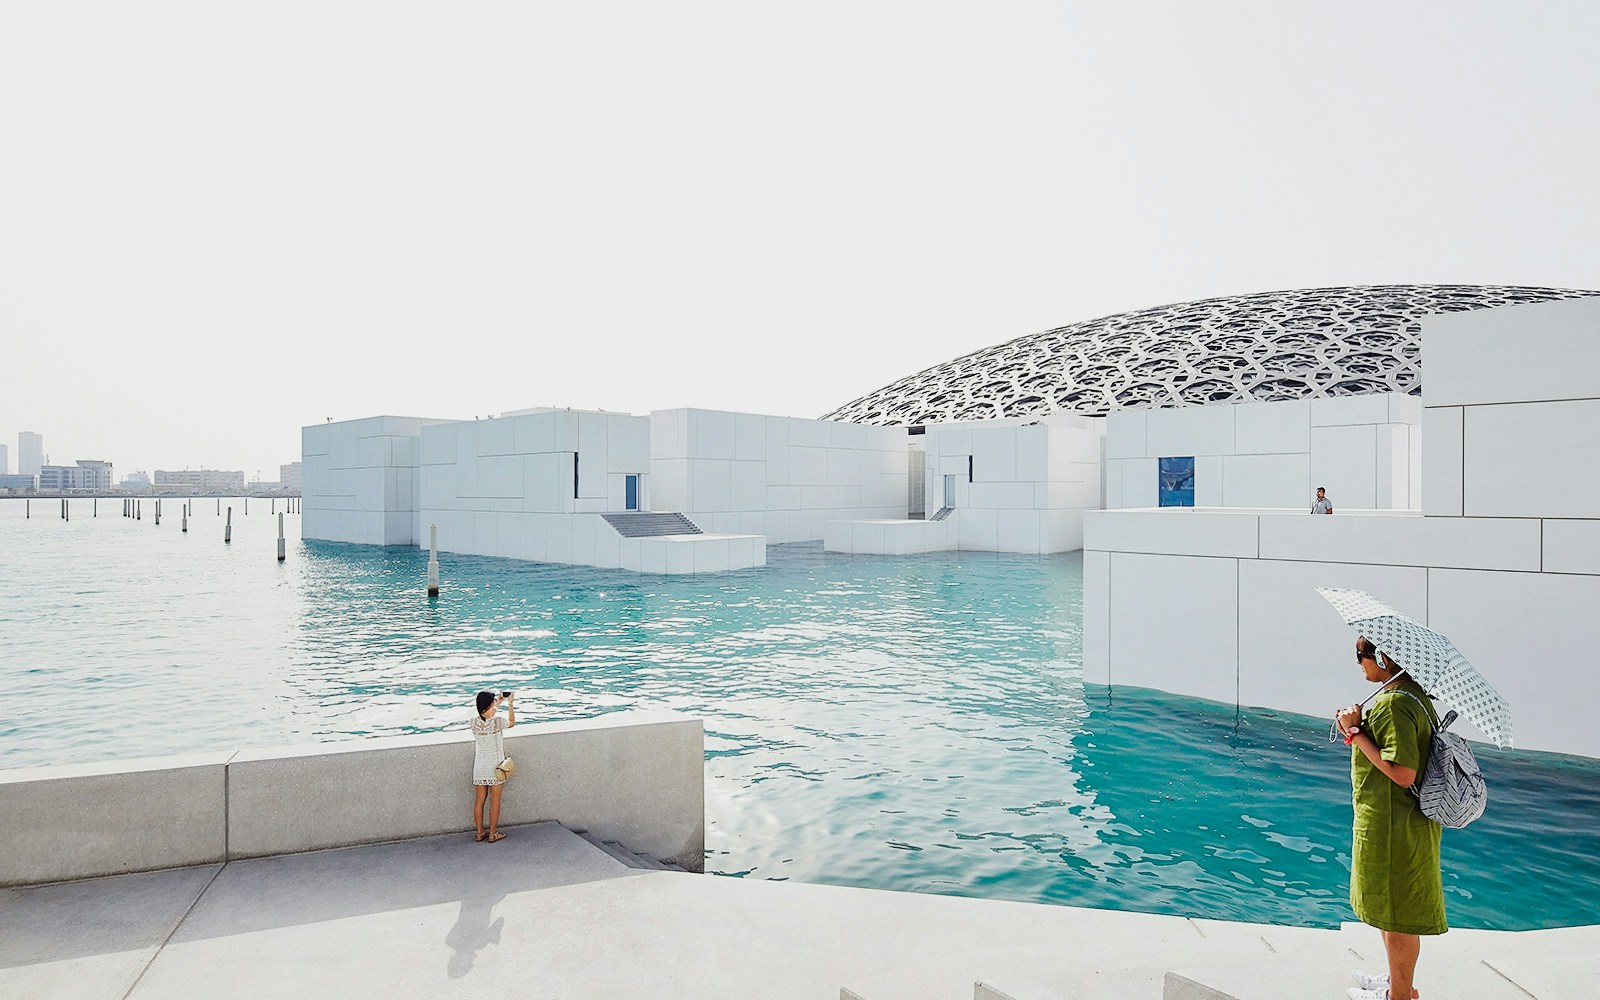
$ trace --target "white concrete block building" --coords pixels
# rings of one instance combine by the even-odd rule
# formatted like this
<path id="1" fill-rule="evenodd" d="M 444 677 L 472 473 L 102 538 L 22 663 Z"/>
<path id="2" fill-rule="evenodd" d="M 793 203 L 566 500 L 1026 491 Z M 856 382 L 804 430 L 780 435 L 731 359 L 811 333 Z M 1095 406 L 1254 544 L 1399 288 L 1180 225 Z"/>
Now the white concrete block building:
<path id="1" fill-rule="evenodd" d="M 965 550 L 1045 554 L 1081 549 L 1083 514 L 1100 507 L 1102 421 L 1067 414 L 1035 420 L 1008 419 L 941 423 L 927 426 L 914 455 L 921 460 L 923 491 L 919 506 L 929 515 L 925 519 L 883 518 L 845 520 L 829 523 L 823 546 L 828 551 L 898 555 L 945 550 Z"/>
<path id="2" fill-rule="evenodd" d="M 679 510 L 706 530 L 759 534 L 770 544 L 820 540 L 829 521 L 859 518 L 905 518 L 908 492 L 908 446 L 905 428 L 695 409 L 656 410 L 649 418 L 653 504 L 660 510 Z"/>
<path id="3" fill-rule="evenodd" d="M 1420 398 L 1398 393 L 1113 412 L 1106 419 L 1106 508 L 1158 507 L 1158 462 L 1163 457 L 1186 457 L 1194 459 L 1194 506 L 1202 507 L 1263 508 L 1310 507 L 1316 487 L 1323 485 L 1337 510 L 1420 508 L 1422 409 Z"/>
<path id="4" fill-rule="evenodd" d="M 1085 547 L 1085 678 L 1092 682 L 1152 687 L 1210 699 L 1324 715 L 1366 693 L 1352 661 L 1350 633 L 1312 587 L 1359 587 L 1450 636 L 1511 703 L 1519 747 L 1600 756 L 1600 735 L 1590 711 L 1600 700 L 1600 675 L 1572 664 L 1593 645 L 1593 609 L 1600 606 L 1600 467 L 1593 459 L 1600 414 L 1600 299 L 1591 297 L 1431 317 L 1422 322 L 1429 380 L 1422 402 L 1421 511 L 1339 513 L 1331 517 L 1279 511 L 1211 509 L 1098 511 L 1087 519 Z"/>
<path id="5" fill-rule="evenodd" d="M 419 443 L 422 427 L 444 421 L 402 416 L 379 416 L 302 427 L 302 537 L 378 545 L 418 544 L 417 520 L 419 486 L 418 463 Z"/>

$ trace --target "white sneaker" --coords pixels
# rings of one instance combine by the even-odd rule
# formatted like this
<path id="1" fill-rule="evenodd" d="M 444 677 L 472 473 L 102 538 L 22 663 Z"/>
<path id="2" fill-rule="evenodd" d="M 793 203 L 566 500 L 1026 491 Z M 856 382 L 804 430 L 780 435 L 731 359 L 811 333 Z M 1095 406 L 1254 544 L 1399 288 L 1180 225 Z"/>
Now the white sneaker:
<path id="1" fill-rule="evenodd" d="M 1378 989 L 1369 989 L 1357 987 L 1347 988 L 1347 994 L 1350 1000 L 1389 1000 L 1389 992 L 1386 985 Z"/>
<path id="2" fill-rule="evenodd" d="M 1379 991 L 1387 989 L 1390 977 L 1388 973 L 1374 974 L 1369 974 L 1359 970 L 1352 970 L 1352 978 L 1360 990 Z"/>
<path id="3" fill-rule="evenodd" d="M 1379 1000 L 1387 1000 L 1387 992 L 1390 977 L 1388 973 L 1374 974 L 1368 974 L 1358 970 L 1352 970 L 1352 976 L 1359 990 L 1371 993 Z M 1357 991 L 1347 991 L 1352 1000 L 1367 1000 L 1366 997 L 1358 997 Z M 1416 999 L 1419 995 L 1417 990 L 1413 988 L 1412 997 Z"/>

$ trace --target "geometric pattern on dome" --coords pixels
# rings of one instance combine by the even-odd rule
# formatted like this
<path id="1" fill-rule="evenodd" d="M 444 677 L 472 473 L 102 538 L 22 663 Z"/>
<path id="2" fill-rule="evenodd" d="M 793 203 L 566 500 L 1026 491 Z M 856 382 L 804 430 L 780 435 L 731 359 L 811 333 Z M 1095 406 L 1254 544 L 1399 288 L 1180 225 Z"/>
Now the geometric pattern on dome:
<path id="1" fill-rule="evenodd" d="M 1114 410 L 1398 392 L 1421 394 L 1420 337 L 1423 316 L 1596 295 L 1595 291 L 1512 286 L 1440 285 L 1383 285 L 1292 290 L 1207 299 L 1103 317 L 1024 336 L 933 366 L 839 407 L 821 419 L 890 425 L 917 425 L 942 421 L 1034 416 L 1058 411 L 1100 417 Z"/>

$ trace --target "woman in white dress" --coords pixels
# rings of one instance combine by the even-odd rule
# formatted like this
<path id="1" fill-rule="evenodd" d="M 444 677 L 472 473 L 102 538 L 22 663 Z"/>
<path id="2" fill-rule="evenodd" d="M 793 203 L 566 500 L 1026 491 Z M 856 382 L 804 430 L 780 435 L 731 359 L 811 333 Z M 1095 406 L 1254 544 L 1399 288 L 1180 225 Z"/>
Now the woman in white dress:
<path id="1" fill-rule="evenodd" d="M 498 697 L 491 691 L 480 691 L 476 698 L 478 713 L 470 726 L 476 741 L 472 781 L 475 789 L 474 819 L 477 842 L 497 842 L 507 835 L 497 830 L 504 780 L 496 776 L 496 769 L 506 758 L 503 735 L 505 730 L 515 725 L 513 694 L 509 691 Z M 486 798 L 489 804 L 489 824 L 486 838 L 483 821 Z M 506 718 L 499 717 L 498 708 L 503 700 L 509 710 Z"/>

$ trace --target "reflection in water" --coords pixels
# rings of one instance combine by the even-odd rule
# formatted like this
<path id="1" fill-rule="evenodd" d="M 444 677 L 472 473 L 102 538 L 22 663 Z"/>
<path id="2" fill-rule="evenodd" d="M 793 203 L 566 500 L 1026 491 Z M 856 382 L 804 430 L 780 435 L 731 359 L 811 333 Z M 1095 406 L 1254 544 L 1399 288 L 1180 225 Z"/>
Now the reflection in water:
<path id="1" fill-rule="evenodd" d="M 12 523 L 0 507 L 0 630 L 9 640 L 0 683 L 15 711 L 0 712 L 0 760 L 9 765 L 464 728 L 476 689 L 516 687 L 523 720 L 575 719 L 634 707 L 675 709 L 705 719 L 708 869 L 733 874 L 1327 926 L 1348 918 L 1348 748 L 1325 743 L 1326 723 L 1127 689 L 1085 688 L 1080 678 L 1081 560 L 951 552 L 906 558 L 824 556 L 817 545 L 773 546 L 766 569 L 678 579 L 442 554 L 444 594 L 432 604 L 423 595 L 425 555 L 410 549 L 303 543 L 278 567 L 271 534 L 239 529 L 229 550 L 200 529 L 185 537 L 87 522 L 105 572 L 85 586 L 62 525 Z M 1485 750 L 1493 800 L 1483 821 L 1445 836 L 1446 887 L 1454 925 L 1518 927 L 1589 921 L 1600 880 L 1600 763 Z M 80 692 L 117 709 L 58 726 L 61 690 Z"/>

